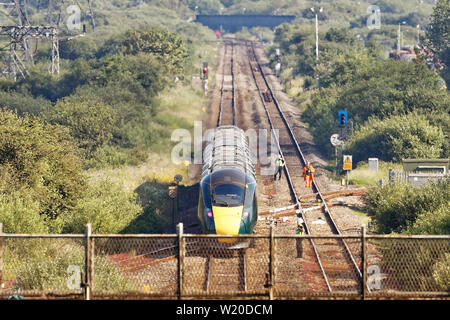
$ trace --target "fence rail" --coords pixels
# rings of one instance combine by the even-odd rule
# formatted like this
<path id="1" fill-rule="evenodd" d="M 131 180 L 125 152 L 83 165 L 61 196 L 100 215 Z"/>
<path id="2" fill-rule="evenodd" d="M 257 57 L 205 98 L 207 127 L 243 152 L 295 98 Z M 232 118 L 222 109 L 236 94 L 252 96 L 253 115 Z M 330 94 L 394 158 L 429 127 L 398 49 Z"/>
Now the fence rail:
<path id="1" fill-rule="evenodd" d="M 450 260 L 450 236 L 423 236 L 367 235 L 363 229 L 360 235 L 345 236 L 341 235 L 318 236 L 274 234 L 273 228 L 268 235 L 241 235 L 237 236 L 184 234 L 182 224 L 178 225 L 177 234 L 116 234 L 112 235 L 92 234 L 90 225 L 86 226 L 86 234 L 3 234 L 0 226 L 0 299 L 14 298 L 41 299 L 247 299 L 411 299 L 423 298 L 450 299 L 450 282 L 448 272 Z M 316 261 L 310 256 L 312 238 L 319 246 L 332 247 L 337 240 L 345 239 L 364 277 L 357 276 L 354 268 L 348 268 L 333 256 L 325 257 L 322 262 L 333 282 L 333 291 L 329 292 Z M 354 279 L 359 279 L 358 286 L 354 285 Z"/>

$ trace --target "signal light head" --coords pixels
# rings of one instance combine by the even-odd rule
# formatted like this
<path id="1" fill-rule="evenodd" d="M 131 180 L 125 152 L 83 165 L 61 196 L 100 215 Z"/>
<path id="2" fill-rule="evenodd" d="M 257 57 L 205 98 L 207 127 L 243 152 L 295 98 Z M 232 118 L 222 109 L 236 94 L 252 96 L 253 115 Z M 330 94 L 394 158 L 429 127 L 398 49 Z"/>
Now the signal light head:
<path id="1" fill-rule="evenodd" d="M 210 219 L 213 215 L 213 214 L 210 210 L 207 214 Z"/>
<path id="2" fill-rule="evenodd" d="M 208 70 L 207 66 L 206 68 L 205 66 L 203 69 L 204 72 L 207 72 Z"/>

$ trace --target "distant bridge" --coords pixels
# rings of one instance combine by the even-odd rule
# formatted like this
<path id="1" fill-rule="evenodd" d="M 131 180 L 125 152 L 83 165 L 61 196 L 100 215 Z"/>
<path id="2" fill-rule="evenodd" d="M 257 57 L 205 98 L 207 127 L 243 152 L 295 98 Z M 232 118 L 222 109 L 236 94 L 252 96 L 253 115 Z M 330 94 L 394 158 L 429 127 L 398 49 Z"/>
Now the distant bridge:
<path id="1" fill-rule="evenodd" d="M 264 27 L 273 28 L 281 24 L 286 22 L 290 22 L 295 19 L 295 16 L 285 15 L 196 15 L 196 22 L 199 22 L 208 27 L 214 30 L 224 30 L 232 32 L 235 32 L 239 30 L 243 27 L 247 27 L 250 28 L 258 26 Z"/>

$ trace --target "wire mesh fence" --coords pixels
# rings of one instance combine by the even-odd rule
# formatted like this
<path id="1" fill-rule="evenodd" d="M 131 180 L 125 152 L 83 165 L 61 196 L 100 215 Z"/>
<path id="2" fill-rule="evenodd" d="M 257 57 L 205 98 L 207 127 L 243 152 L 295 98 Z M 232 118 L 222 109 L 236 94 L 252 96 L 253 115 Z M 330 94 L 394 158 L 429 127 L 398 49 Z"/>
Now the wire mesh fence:
<path id="1" fill-rule="evenodd" d="M 63 297 L 76 299 L 83 297 L 82 282 L 82 275 L 85 269 L 84 248 L 84 239 L 64 237 L 50 238 L 44 236 L 31 238 L 25 237 L 3 238 L 0 244 L 0 259 L 4 262 L 0 264 L 0 297 L 23 296 L 40 298 Z"/>
<path id="2" fill-rule="evenodd" d="M 440 292 L 449 294 L 450 290 L 450 242 L 448 238 L 430 237 L 421 237 L 385 238 L 368 238 L 366 243 L 367 253 L 367 284 L 373 296 L 400 296 L 415 295 L 422 296 L 435 295 Z"/>
<path id="3" fill-rule="evenodd" d="M 353 236 L 306 236 L 274 234 L 273 228 L 269 235 L 226 236 L 183 234 L 181 225 L 177 234 L 151 235 L 91 235 L 87 227 L 86 234 L 74 235 L 21 235 L 0 233 L 0 299 L 15 298 L 64 299 L 181 299 L 202 298 L 211 299 L 234 298 L 280 299 L 334 298 L 358 299 L 404 298 L 450 298 L 450 236 L 375 236 L 362 234 Z M 345 252 L 344 240 L 352 255 Z"/>

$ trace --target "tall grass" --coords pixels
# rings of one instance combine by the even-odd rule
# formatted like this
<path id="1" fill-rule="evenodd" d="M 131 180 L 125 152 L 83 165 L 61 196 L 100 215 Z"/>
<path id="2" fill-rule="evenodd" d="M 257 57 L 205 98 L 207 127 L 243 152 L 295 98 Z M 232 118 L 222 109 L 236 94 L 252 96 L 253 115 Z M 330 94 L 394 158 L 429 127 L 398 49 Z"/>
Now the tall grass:
<path id="1" fill-rule="evenodd" d="M 378 171 L 369 170 L 368 166 L 368 162 L 359 162 L 355 170 L 350 171 L 349 176 L 349 184 L 364 186 L 374 186 L 378 184 L 380 180 L 385 179 L 383 180 L 387 182 L 389 169 L 397 170 L 402 168 L 402 165 L 400 163 L 396 163 L 379 161 L 379 166 Z"/>

